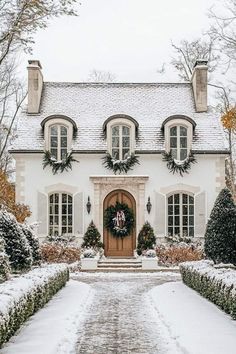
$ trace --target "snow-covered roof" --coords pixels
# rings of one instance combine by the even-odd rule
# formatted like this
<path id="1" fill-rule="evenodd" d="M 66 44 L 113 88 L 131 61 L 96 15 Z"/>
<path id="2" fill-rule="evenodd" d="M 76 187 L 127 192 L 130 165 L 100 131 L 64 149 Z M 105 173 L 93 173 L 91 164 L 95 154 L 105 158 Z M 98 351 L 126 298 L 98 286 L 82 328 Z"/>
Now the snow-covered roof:
<path id="1" fill-rule="evenodd" d="M 126 114 L 136 120 L 139 126 L 136 144 L 136 151 L 149 151 L 156 152 L 164 150 L 164 136 L 161 128 L 164 120 L 173 115 L 184 115 L 194 120 L 196 125 L 192 147 L 193 151 L 208 152 L 226 151 L 222 130 L 218 118 L 214 112 L 202 113 L 196 113 L 191 83 L 73 83 L 47 82 L 44 85 L 39 115 L 22 112 L 18 124 L 18 137 L 14 142 L 11 150 L 42 151 L 44 147 L 44 140 L 41 122 L 50 115 L 64 115 L 72 119 L 77 125 L 78 131 L 72 147 L 77 151 L 98 151 L 107 149 L 107 144 L 103 131 L 103 124 L 111 115 Z"/>

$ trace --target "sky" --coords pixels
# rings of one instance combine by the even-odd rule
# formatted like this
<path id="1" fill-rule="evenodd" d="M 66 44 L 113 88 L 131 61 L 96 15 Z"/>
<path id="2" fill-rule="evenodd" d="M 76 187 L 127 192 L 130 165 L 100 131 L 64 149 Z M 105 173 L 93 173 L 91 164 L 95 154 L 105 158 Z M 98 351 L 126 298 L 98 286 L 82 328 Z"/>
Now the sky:
<path id="1" fill-rule="evenodd" d="M 45 81 L 70 81 L 75 82 L 86 81 L 93 69 L 112 72 L 118 82 L 171 82 L 179 81 L 177 74 L 171 66 L 167 66 L 164 76 L 158 73 L 164 62 L 169 63 L 174 53 L 170 42 L 178 43 L 182 39 L 191 40 L 202 36 L 204 32 L 209 26 L 209 19 L 207 15 L 209 8 L 220 0 L 111 0 L 80 0 L 82 5 L 78 6 L 79 17 L 65 17 L 53 20 L 45 30 L 40 30 L 36 35 L 32 55 L 23 55 L 21 65 L 26 75 L 27 59 L 37 59 L 41 61 Z"/>

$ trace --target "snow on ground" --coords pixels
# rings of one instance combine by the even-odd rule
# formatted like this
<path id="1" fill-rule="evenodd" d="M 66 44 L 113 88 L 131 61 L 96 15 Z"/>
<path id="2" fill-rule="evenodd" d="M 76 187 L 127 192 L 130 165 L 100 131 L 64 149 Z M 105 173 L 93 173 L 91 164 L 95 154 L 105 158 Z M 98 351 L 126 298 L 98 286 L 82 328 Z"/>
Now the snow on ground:
<path id="1" fill-rule="evenodd" d="M 47 305 L 28 320 L 22 328 L 1 350 L 1 354 L 66 354 L 73 353 L 77 339 L 77 333 L 79 328 L 83 323 L 86 316 L 86 309 L 91 302 L 93 297 L 93 291 L 89 285 L 76 281 L 71 280 L 67 283 L 66 287 L 59 291 Z"/>
<path id="2" fill-rule="evenodd" d="M 171 282 L 156 287 L 148 292 L 149 303 L 156 309 L 155 316 L 158 323 L 162 322 L 163 327 L 163 335 L 167 336 L 166 340 L 175 339 L 182 353 L 187 354 L 236 354 L 236 322 L 214 305 L 180 282 Z M 168 331 L 168 337 L 167 335 L 166 328 Z"/>

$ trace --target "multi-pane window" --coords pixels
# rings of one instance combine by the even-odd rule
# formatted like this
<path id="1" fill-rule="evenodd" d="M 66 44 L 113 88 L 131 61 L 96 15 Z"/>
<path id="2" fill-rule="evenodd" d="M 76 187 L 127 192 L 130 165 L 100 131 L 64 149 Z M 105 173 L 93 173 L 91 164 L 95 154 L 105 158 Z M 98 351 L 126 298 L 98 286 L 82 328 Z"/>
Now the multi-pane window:
<path id="1" fill-rule="evenodd" d="M 188 144 L 187 132 L 187 128 L 183 126 L 179 125 L 178 126 L 174 126 L 170 128 L 170 149 L 172 153 L 173 158 L 181 161 L 187 158 L 188 152 L 188 148 L 187 144 Z"/>
<path id="2" fill-rule="evenodd" d="M 181 237 L 194 237 L 194 197 L 188 194 L 182 193 L 177 193 L 168 197 L 168 235 L 173 236 L 177 235 Z"/>
<path id="3" fill-rule="evenodd" d="M 112 136 L 112 142 L 111 146 L 112 152 L 111 154 L 114 159 L 119 160 L 123 160 L 127 158 L 130 154 L 130 129 L 128 126 L 122 125 L 116 125 L 111 128 Z"/>
<path id="4" fill-rule="evenodd" d="M 57 124 L 50 127 L 50 150 L 51 154 L 55 159 L 60 160 L 61 160 L 66 157 L 67 153 L 68 145 L 68 128 L 63 125 L 62 125 Z"/>
<path id="5" fill-rule="evenodd" d="M 49 196 L 49 236 L 59 236 L 68 234 L 72 234 L 73 220 L 73 200 L 71 195 L 64 193 L 54 193 Z"/>

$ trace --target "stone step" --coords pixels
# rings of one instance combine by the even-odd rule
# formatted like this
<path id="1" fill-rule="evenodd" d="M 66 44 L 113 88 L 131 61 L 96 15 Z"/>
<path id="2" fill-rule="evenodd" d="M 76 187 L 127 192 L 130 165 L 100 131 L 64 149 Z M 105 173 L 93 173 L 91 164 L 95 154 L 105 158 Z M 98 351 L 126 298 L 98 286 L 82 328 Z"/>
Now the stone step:
<path id="1" fill-rule="evenodd" d="M 139 263 L 110 263 L 102 262 L 98 262 L 98 268 L 140 268 L 142 267 L 142 263 L 141 262 Z"/>
<path id="2" fill-rule="evenodd" d="M 158 273 L 158 272 L 162 273 L 164 272 L 179 273 L 179 270 L 175 268 L 163 268 L 161 267 L 155 270 L 145 270 L 141 268 L 110 268 L 106 267 L 104 268 L 100 267 L 102 268 L 98 268 L 95 270 L 80 270 L 81 272 L 98 273 L 107 273 L 111 272 L 118 273 L 131 273 L 135 272 L 140 273 Z"/>

